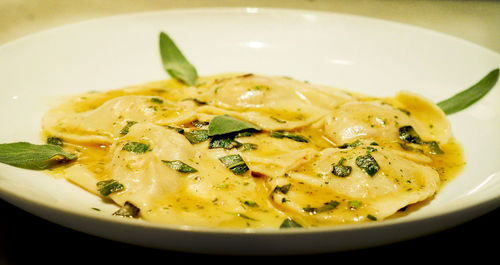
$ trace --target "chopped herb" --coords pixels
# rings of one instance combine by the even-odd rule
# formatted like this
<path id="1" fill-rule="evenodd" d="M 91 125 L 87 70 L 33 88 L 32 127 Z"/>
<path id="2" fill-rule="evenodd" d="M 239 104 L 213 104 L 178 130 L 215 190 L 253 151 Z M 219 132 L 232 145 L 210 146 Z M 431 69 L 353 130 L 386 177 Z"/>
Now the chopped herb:
<path id="1" fill-rule="evenodd" d="M 367 154 L 369 154 L 373 152 L 377 151 L 377 149 L 373 147 L 369 146 L 366 147 L 367 150 Z"/>
<path id="2" fill-rule="evenodd" d="M 312 207 L 308 206 L 302 209 L 306 212 L 310 214 L 318 214 L 324 212 L 330 211 L 335 209 L 340 204 L 338 201 L 332 200 L 331 201 L 324 203 L 322 206 L 318 207 Z"/>
<path id="3" fill-rule="evenodd" d="M 203 128 L 201 127 L 205 126 L 209 124 L 209 122 L 202 122 L 198 120 L 195 120 L 191 122 L 192 125 L 198 128 Z"/>
<path id="4" fill-rule="evenodd" d="M 409 126 L 404 126 L 399 128 L 399 133 L 400 139 L 405 141 L 409 143 L 419 144 L 423 144 L 423 142 L 420 137 L 417 133 L 412 126 L 408 125 Z"/>
<path id="5" fill-rule="evenodd" d="M 343 149 L 357 147 L 363 144 L 362 143 L 360 140 L 357 140 L 351 143 L 345 143 L 342 145 L 337 148 Z"/>
<path id="6" fill-rule="evenodd" d="M 411 114 L 408 110 L 400 108 L 397 109 L 399 110 L 408 116 L 412 115 Z"/>
<path id="7" fill-rule="evenodd" d="M 362 203 L 359 201 L 348 201 L 348 205 L 351 210 L 355 210 L 359 208 L 360 206 L 361 208 Z"/>
<path id="8" fill-rule="evenodd" d="M 0 144 L 0 163 L 2 163 L 21 168 L 30 169 L 41 170 L 53 167 L 63 162 L 66 162 L 77 159 L 77 155 L 67 152 L 60 146 L 51 144 L 37 145 L 26 142 L 18 142 L 12 143 Z"/>
<path id="9" fill-rule="evenodd" d="M 212 138 L 209 145 L 209 149 L 219 148 L 223 148 L 229 150 L 234 148 L 238 148 L 242 146 L 242 145 L 240 142 L 236 141 L 231 138 L 219 138 L 215 137 L 213 138 Z"/>
<path id="10" fill-rule="evenodd" d="M 249 220 L 255 221 L 259 221 L 257 219 L 253 218 L 241 213 L 239 213 L 235 214 L 239 217 Z"/>
<path id="11" fill-rule="evenodd" d="M 93 207 L 90 209 L 97 211 L 101 211 L 101 209 L 94 207 Z"/>
<path id="12" fill-rule="evenodd" d="M 356 162 L 357 166 L 367 173 L 368 175 L 373 176 L 377 173 L 380 168 L 377 162 L 373 157 L 371 154 L 368 154 L 364 156 L 359 156 L 356 158 Z"/>
<path id="13" fill-rule="evenodd" d="M 55 137 L 47 137 L 46 142 L 47 140 L 47 144 L 50 144 L 59 146 L 63 146 L 63 140 L 61 138 Z"/>
<path id="14" fill-rule="evenodd" d="M 208 130 L 196 130 L 189 132 L 185 132 L 184 135 L 188 140 L 191 144 L 195 144 L 203 142 L 209 139 L 208 132 Z"/>
<path id="15" fill-rule="evenodd" d="M 109 180 L 100 181 L 96 183 L 97 188 L 99 192 L 102 196 L 107 196 L 113 193 L 118 192 L 124 189 L 124 185 L 113 179 L 109 179 Z"/>
<path id="16" fill-rule="evenodd" d="M 339 162 L 335 165 L 334 166 L 332 172 L 335 176 L 344 177 L 346 177 L 350 175 L 352 170 L 352 167 L 343 165 L 343 163 L 346 159 L 342 157 Z"/>
<path id="17" fill-rule="evenodd" d="M 173 169 L 179 172 L 184 173 L 193 173 L 198 171 L 194 168 L 190 166 L 179 160 L 170 161 L 162 160 L 163 164 L 164 163 Z"/>
<path id="18" fill-rule="evenodd" d="M 290 132 L 280 130 L 278 131 L 274 131 L 270 132 L 269 136 L 275 138 L 280 138 L 278 139 L 286 138 L 299 142 L 309 142 L 309 140 L 304 137 L 300 135 L 290 133 Z"/>
<path id="19" fill-rule="evenodd" d="M 238 132 L 251 129 L 259 131 L 262 130 L 260 126 L 244 121 L 240 120 L 228 115 L 220 115 L 213 118 L 210 122 L 208 132 L 208 136 L 215 136 Z"/>
<path id="20" fill-rule="evenodd" d="M 120 208 L 120 209 L 113 213 L 113 215 L 117 216 L 126 217 L 137 217 L 140 211 L 140 209 L 131 203 L 127 201 L 126 201 L 123 207 Z"/>
<path id="21" fill-rule="evenodd" d="M 430 149 L 430 154 L 436 155 L 440 154 L 444 154 L 444 151 L 440 148 L 438 143 L 435 141 L 427 142 L 427 143 Z"/>
<path id="22" fill-rule="evenodd" d="M 180 134 L 184 134 L 184 129 L 182 128 L 175 127 L 168 125 L 167 128 L 170 129 L 175 130 L 176 132 Z"/>
<path id="23" fill-rule="evenodd" d="M 287 219 L 284 219 L 280 226 L 280 229 L 287 228 L 297 228 L 304 227 L 298 223 L 297 222 L 290 218 L 285 218 Z"/>
<path id="24" fill-rule="evenodd" d="M 120 134 L 124 135 L 128 134 L 130 127 L 138 123 L 135 121 L 127 121 L 127 124 L 120 130 Z"/>
<path id="25" fill-rule="evenodd" d="M 198 78 L 197 72 L 194 66 L 186 59 L 182 53 L 178 48 L 170 37 L 165 33 L 161 32 L 159 36 L 159 43 L 160 53 L 164 69 L 170 76 L 179 80 L 189 85 L 195 85 L 195 83 Z"/>
<path id="26" fill-rule="evenodd" d="M 287 184 L 281 186 L 277 186 L 273 189 L 273 193 L 279 192 L 283 194 L 287 194 L 289 191 L 291 187 L 291 183 Z"/>
<path id="27" fill-rule="evenodd" d="M 273 116 L 270 116 L 270 118 L 279 123 L 287 123 L 287 121 L 283 120 L 281 120 Z"/>
<path id="28" fill-rule="evenodd" d="M 249 169 L 246 164 L 242 157 L 238 154 L 234 154 L 236 155 L 230 155 L 222 157 L 219 158 L 220 161 L 236 175 L 240 175 L 248 171 Z"/>
<path id="29" fill-rule="evenodd" d="M 367 218 L 373 221 L 376 221 L 377 219 L 377 217 L 373 215 L 369 214 L 368 213 Z"/>
<path id="30" fill-rule="evenodd" d="M 144 153 L 148 151 L 149 147 L 149 145 L 143 143 L 137 142 L 127 142 L 122 148 L 122 150 L 127 151 L 134 153 Z"/>
<path id="31" fill-rule="evenodd" d="M 243 151 L 247 151 L 254 150 L 258 148 L 258 145 L 251 143 L 243 143 L 241 147 L 242 152 Z"/>
<path id="32" fill-rule="evenodd" d="M 249 201 L 245 200 L 243 203 L 243 204 L 248 206 L 251 207 L 257 207 L 258 205 L 257 203 L 253 201 Z"/>
<path id="33" fill-rule="evenodd" d="M 204 101 L 202 101 L 196 98 L 186 98 L 182 100 L 184 101 L 191 100 L 195 102 L 196 104 L 201 105 L 207 105 L 208 103 Z"/>
<path id="34" fill-rule="evenodd" d="M 497 81 L 499 76 L 499 70 L 498 68 L 491 71 L 484 77 L 478 82 L 469 88 L 449 98 L 436 104 L 448 115 L 458 112 L 470 106 L 481 99 L 483 97 L 493 88 Z"/>
<path id="35" fill-rule="evenodd" d="M 163 104 L 164 101 L 163 100 L 159 98 L 153 97 L 152 99 L 151 97 L 151 102 L 159 104 Z"/>

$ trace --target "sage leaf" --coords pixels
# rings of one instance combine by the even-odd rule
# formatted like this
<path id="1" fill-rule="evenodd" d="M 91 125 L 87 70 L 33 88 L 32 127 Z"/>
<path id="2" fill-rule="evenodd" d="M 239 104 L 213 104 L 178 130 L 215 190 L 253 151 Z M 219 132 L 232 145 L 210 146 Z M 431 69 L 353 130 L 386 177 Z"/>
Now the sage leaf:
<path id="1" fill-rule="evenodd" d="M 203 142 L 209 139 L 208 132 L 208 130 L 196 130 L 189 132 L 185 132 L 184 135 L 188 141 L 192 144 L 195 144 Z"/>
<path id="2" fill-rule="evenodd" d="M 362 169 L 366 173 L 372 177 L 377 173 L 380 168 L 380 167 L 375 159 L 371 154 L 368 154 L 364 156 L 358 156 L 356 159 L 356 163 L 358 167 Z"/>
<path id="3" fill-rule="evenodd" d="M 107 196 L 113 193 L 118 192 L 124 189 L 124 185 L 113 179 L 108 179 L 110 180 L 105 180 L 97 182 L 96 185 L 99 192 L 102 196 Z"/>
<path id="4" fill-rule="evenodd" d="M 339 164 L 334 165 L 332 172 L 335 176 L 344 177 L 346 177 L 350 175 L 352 171 L 352 167 L 350 166 L 343 165 L 343 163 L 346 159 L 342 157 L 338 163 Z"/>
<path id="5" fill-rule="evenodd" d="M 291 133 L 287 131 L 280 130 L 278 131 L 274 131 L 270 132 L 269 136 L 274 138 L 283 139 L 281 138 L 286 138 L 299 142 L 304 142 L 306 143 L 310 141 L 303 136 Z"/>
<path id="6" fill-rule="evenodd" d="M 219 158 L 220 161 L 236 175 L 241 175 L 249 170 L 249 169 L 242 157 L 238 154 L 233 154 L 235 155 L 230 155 L 222 157 Z"/>
<path id="7" fill-rule="evenodd" d="M 148 151 L 149 149 L 149 145 L 143 143 L 137 142 L 127 142 L 122 148 L 122 150 L 134 153 L 144 153 Z"/>
<path id="8" fill-rule="evenodd" d="M 318 207 L 312 207 L 308 206 L 303 208 L 303 212 L 304 211 L 310 214 L 318 214 L 323 212 L 327 212 L 335 209 L 340 204 L 338 201 L 332 200 L 331 201 L 324 203 L 322 206 Z"/>
<path id="9" fill-rule="evenodd" d="M 134 217 L 132 218 L 138 217 L 140 210 L 140 209 L 128 201 L 126 201 L 123 207 L 120 208 L 120 209 L 113 213 L 114 216 L 127 217 Z"/>
<path id="10" fill-rule="evenodd" d="M 499 76 L 499 69 L 497 68 L 488 73 L 487 75 L 478 82 L 469 88 L 449 98 L 438 103 L 437 105 L 448 115 L 458 112 L 465 109 L 479 100 L 483 97 L 493 88 L 497 81 Z"/>
<path id="11" fill-rule="evenodd" d="M 220 115 L 215 117 L 210 121 L 208 131 L 208 136 L 214 136 L 221 135 L 238 132 L 251 129 L 259 131 L 263 129 L 262 128 L 254 124 L 244 121 L 238 119 L 228 115 Z"/>
<path id="12" fill-rule="evenodd" d="M 170 161 L 164 160 L 161 161 L 171 168 L 179 172 L 184 173 L 194 173 L 198 170 L 190 166 L 179 160 Z"/>
<path id="13" fill-rule="evenodd" d="M 164 69 L 170 76 L 179 80 L 185 83 L 185 84 L 193 86 L 198 78 L 197 72 L 194 66 L 186 59 L 182 53 L 178 48 L 170 37 L 165 33 L 161 32 L 159 36 L 159 43 L 160 53 Z"/>
<path id="14" fill-rule="evenodd" d="M 13 143 L 0 144 L 0 163 L 4 163 L 13 166 L 21 168 L 40 170 L 46 169 L 56 165 L 60 162 L 64 162 L 73 160 L 77 158 L 77 155 L 65 151 L 61 146 L 57 145 L 49 144 L 37 145 L 26 142 L 17 142 Z M 52 159 L 60 155 L 63 159 Z"/>
<path id="15" fill-rule="evenodd" d="M 291 218 L 287 218 L 285 219 L 284 219 L 280 226 L 280 229 L 291 228 L 297 228 L 304 227 L 292 219 Z"/>

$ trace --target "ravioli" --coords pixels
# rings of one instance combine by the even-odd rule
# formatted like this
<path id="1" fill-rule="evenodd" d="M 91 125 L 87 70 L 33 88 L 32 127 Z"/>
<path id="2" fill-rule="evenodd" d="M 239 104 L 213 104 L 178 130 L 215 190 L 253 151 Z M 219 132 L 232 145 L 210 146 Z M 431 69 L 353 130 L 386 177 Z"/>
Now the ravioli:
<path id="1" fill-rule="evenodd" d="M 246 74 L 226 74 L 200 78 L 195 86 L 187 86 L 173 79 L 105 92 L 95 92 L 75 96 L 44 114 L 42 126 L 43 137 L 61 138 L 64 148 L 79 154 L 77 160 L 53 171 L 94 194 L 111 200 L 122 208 L 116 215 L 142 218 L 152 222 L 180 225 L 240 228 L 275 228 L 291 226 L 311 227 L 380 221 L 391 217 L 421 202 L 430 200 L 443 185 L 459 172 L 464 163 L 461 149 L 451 134 L 451 126 L 445 115 L 435 104 L 421 96 L 410 92 L 401 92 L 392 98 L 377 98 L 350 93 L 342 90 L 281 77 Z M 213 129 L 216 117 L 226 117 L 216 134 Z"/>

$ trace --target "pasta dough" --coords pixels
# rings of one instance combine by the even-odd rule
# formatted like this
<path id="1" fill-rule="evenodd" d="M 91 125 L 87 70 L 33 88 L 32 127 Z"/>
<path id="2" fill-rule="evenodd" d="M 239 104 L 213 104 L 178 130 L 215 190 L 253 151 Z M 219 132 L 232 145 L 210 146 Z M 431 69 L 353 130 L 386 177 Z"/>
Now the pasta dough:
<path id="1" fill-rule="evenodd" d="M 57 173 L 96 195 L 107 197 L 120 206 L 132 205 L 138 209 L 140 217 L 148 221 L 172 224 L 217 227 L 232 227 L 277 228 L 288 220 L 305 227 L 364 222 L 386 219 L 410 205 L 432 198 L 442 185 L 456 174 L 464 163 L 461 150 L 451 134 L 451 127 L 444 113 L 434 104 L 421 96 L 408 92 L 401 92 L 392 98 L 375 98 L 302 82 L 285 77 L 274 77 L 249 74 L 226 74 L 199 78 L 196 86 L 186 86 L 175 80 L 162 81 L 105 92 L 95 92 L 74 96 L 47 112 L 43 118 L 43 136 L 61 138 L 65 149 L 78 153 L 77 161 L 59 169 Z M 242 129 L 219 135 L 210 135 L 213 118 L 225 115 L 240 124 L 251 124 L 253 129 Z M 111 188 L 108 195 L 102 192 L 103 185 L 111 183 Z M 235 124 L 224 124 L 230 128 Z"/>

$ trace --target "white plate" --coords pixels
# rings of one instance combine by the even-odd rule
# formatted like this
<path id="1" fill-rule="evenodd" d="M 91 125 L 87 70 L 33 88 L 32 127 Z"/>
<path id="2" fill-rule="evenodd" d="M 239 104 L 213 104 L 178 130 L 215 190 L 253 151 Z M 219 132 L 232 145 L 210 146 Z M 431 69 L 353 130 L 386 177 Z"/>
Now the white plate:
<path id="1" fill-rule="evenodd" d="M 174 39 L 201 75 L 235 71 L 286 76 L 378 96 L 390 96 L 402 89 L 417 92 L 436 101 L 444 99 L 470 86 L 491 70 L 500 66 L 500 55 L 491 51 L 459 39 L 423 29 L 391 22 L 339 14 L 292 10 L 247 8 L 220 8 L 153 12 L 113 17 L 69 25 L 29 36 L 0 47 L 0 142 L 29 141 L 39 144 L 40 118 L 58 96 L 96 90 L 105 90 L 167 78 L 162 68 L 158 50 L 158 33 L 165 30 Z M 231 254 L 289 254 L 322 252 L 365 247 L 402 240 L 434 232 L 467 221 L 500 205 L 500 138 L 497 134 L 500 130 L 500 83 L 487 96 L 469 109 L 450 116 L 454 134 L 464 147 L 467 165 L 462 173 L 442 190 L 431 203 L 404 217 L 364 224 L 305 229 L 271 230 L 236 229 L 230 230 L 153 224 L 138 220 L 128 220 L 110 216 L 115 207 L 65 181 L 37 172 L 0 165 L 0 194 L 2 198 L 28 211 L 59 224 L 98 236 L 141 245 L 175 250 Z M 103 209 L 99 213 L 93 207 Z"/>

